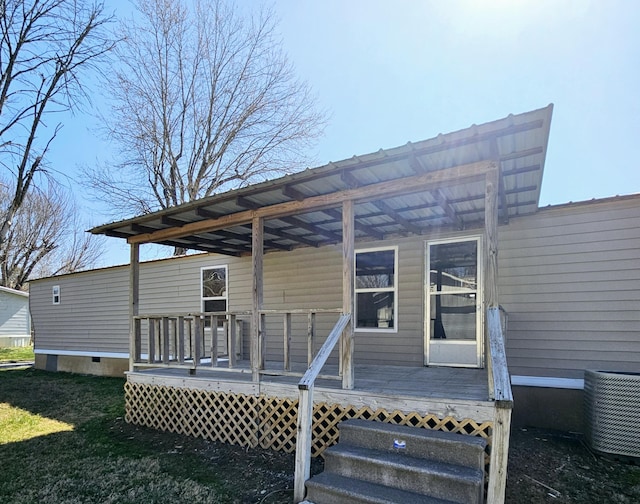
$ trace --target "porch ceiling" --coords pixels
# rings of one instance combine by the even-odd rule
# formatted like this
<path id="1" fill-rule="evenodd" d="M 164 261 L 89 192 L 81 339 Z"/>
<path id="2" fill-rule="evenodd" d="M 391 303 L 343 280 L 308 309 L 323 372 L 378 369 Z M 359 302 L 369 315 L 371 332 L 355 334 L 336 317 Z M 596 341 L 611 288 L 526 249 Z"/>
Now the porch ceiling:
<path id="1" fill-rule="evenodd" d="M 206 198 L 164 210 L 92 228 L 91 233 L 124 238 L 133 243 L 151 242 L 231 255 L 251 254 L 251 215 L 264 213 L 264 251 L 287 250 L 303 246 L 320 246 L 340 242 L 342 237 L 341 196 L 355 198 L 355 239 L 379 239 L 410 234 L 426 234 L 435 228 L 463 229 L 480 225 L 484 220 L 485 180 L 479 167 L 485 162 L 494 162 L 499 168 L 499 219 L 506 222 L 510 217 L 536 212 L 538 205 L 553 106 L 478 125 L 423 141 L 352 158 Z"/>

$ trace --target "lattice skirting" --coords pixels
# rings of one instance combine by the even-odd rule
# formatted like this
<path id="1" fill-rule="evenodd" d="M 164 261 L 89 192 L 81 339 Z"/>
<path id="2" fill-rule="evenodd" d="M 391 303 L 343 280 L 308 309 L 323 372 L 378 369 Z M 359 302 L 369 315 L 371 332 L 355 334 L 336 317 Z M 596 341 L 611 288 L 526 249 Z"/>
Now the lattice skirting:
<path id="1" fill-rule="evenodd" d="M 184 388 L 126 382 L 125 387 L 126 409 L 126 421 L 138 425 L 243 446 L 269 448 L 277 451 L 294 452 L 296 442 L 298 401 L 284 398 L 215 392 Z M 441 418 L 431 414 L 424 415 L 414 412 L 389 411 L 385 409 L 359 408 L 337 404 L 315 403 L 314 410 L 312 456 L 319 456 L 328 447 L 336 443 L 339 435 L 338 424 L 343 420 L 357 418 L 458 433 L 486 438 L 488 443 L 486 454 L 487 470 L 490 450 L 492 422 L 478 423 L 471 419 Z"/>

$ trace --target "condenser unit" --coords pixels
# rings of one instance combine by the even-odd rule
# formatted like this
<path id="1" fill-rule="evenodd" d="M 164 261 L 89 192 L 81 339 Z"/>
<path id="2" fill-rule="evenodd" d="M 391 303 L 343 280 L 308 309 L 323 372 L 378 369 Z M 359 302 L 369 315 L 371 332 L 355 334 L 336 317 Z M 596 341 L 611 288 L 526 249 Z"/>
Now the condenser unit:
<path id="1" fill-rule="evenodd" d="M 586 370 L 584 384 L 585 412 L 585 432 L 587 440 L 593 450 L 603 453 L 629 457 L 640 458 L 640 373 L 632 373 Z"/>

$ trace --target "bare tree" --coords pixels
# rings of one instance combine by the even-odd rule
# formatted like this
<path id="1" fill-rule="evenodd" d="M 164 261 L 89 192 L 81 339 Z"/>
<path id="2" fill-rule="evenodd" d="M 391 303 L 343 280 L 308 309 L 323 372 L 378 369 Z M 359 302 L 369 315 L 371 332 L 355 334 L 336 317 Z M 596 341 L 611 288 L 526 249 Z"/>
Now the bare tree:
<path id="1" fill-rule="evenodd" d="M 93 266 L 101 255 L 101 240 L 96 240 L 94 236 L 81 232 L 77 216 L 78 212 L 72 199 L 63 192 L 59 186 L 51 183 L 46 192 L 39 189 L 30 191 L 25 197 L 14 217 L 15 224 L 9 229 L 0 248 L 0 285 L 16 289 L 23 288 L 30 278 L 74 272 Z M 10 195 L 14 193 L 14 188 L 0 180 L 0 201 L 8 201 Z"/>
<path id="2" fill-rule="evenodd" d="M 5 240 L 19 211 L 37 178 L 51 173 L 47 170 L 46 154 L 61 125 L 48 127 L 44 119 L 52 114 L 75 109 L 86 96 L 80 80 L 82 71 L 90 68 L 114 45 L 105 35 L 104 27 L 111 19 L 103 14 L 103 4 L 80 0 L 0 0 L 0 163 L 12 175 L 14 192 L 7 195 L 0 212 L 0 247 Z"/>
<path id="3" fill-rule="evenodd" d="M 145 213 L 179 204 L 300 168 L 310 145 L 321 132 L 324 124 L 324 115 L 316 111 L 315 101 L 307 85 L 296 78 L 276 35 L 276 23 L 271 13 L 263 11 L 249 17 L 242 15 L 231 3 L 224 0 L 185 3 L 180 0 L 139 0 L 136 5 L 139 12 L 136 17 L 121 23 L 123 43 L 114 52 L 117 62 L 106 86 L 113 100 L 112 116 L 105 119 L 110 137 L 119 146 L 122 157 L 118 163 L 86 171 L 92 186 L 119 216 L 129 213 Z"/>

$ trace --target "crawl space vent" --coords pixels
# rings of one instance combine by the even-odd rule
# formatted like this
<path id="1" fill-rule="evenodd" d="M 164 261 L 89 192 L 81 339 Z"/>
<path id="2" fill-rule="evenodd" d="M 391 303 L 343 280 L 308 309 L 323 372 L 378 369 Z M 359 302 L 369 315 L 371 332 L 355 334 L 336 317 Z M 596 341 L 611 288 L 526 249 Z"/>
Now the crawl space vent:
<path id="1" fill-rule="evenodd" d="M 587 440 L 593 449 L 603 453 L 631 457 L 640 458 L 640 373 L 626 373 L 585 370 L 584 392 L 585 406 L 585 430 Z"/>

